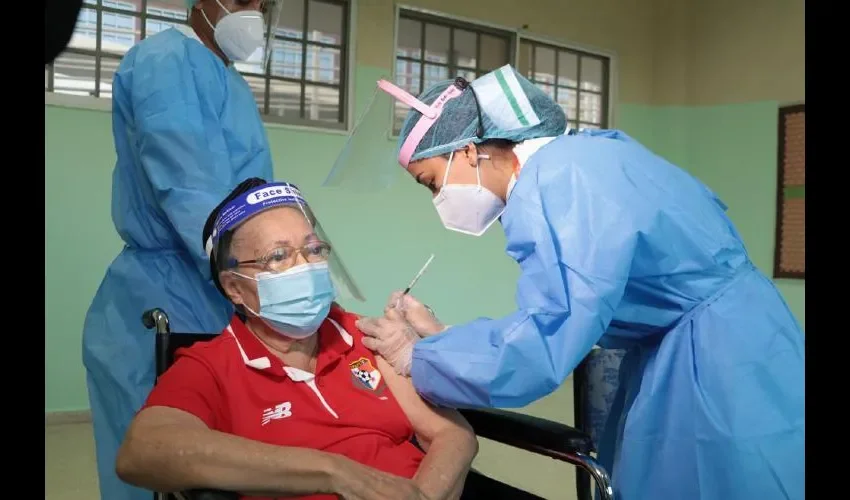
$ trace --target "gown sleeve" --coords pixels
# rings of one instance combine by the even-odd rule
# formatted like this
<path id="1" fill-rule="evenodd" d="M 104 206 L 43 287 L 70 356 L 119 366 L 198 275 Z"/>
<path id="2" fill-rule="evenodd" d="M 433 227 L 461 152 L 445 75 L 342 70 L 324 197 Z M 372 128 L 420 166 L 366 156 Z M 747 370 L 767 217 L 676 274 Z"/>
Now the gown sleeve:
<path id="1" fill-rule="evenodd" d="M 621 200 L 634 198 L 623 179 L 591 159 L 584 165 L 568 164 L 556 169 L 525 168 L 522 174 L 531 176 L 522 188 L 517 184 L 503 220 L 508 243 L 507 251 L 520 265 L 521 273 L 516 290 L 517 311 L 498 319 L 482 318 L 450 328 L 438 335 L 424 339 L 414 346 L 411 374 L 415 387 L 424 398 L 436 404 L 454 407 L 522 407 L 554 391 L 576 367 L 604 334 L 623 296 L 638 238 L 636 211 Z"/>

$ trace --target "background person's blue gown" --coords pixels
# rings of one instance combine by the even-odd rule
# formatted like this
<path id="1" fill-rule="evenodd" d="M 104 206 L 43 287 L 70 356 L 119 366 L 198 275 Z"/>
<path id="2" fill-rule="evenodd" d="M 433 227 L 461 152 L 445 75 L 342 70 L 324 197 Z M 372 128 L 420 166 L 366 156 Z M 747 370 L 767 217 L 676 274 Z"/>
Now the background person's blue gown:
<path id="1" fill-rule="evenodd" d="M 518 311 L 501 319 L 477 319 L 415 344 L 412 377 L 417 390 L 430 401 L 451 406 L 521 407 L 555 390 L 597 342 L 604 347 L 629 348 L 621 369 L 621 383 L 600 446 L 600 458 L 612 474 L 617 500 L 681 499 L 694 500 L 804 499 L 804 350 L 803 333 L 772 282 L 754 267 L 722 204 L 703 184 L 618 131 L 590 131 L 556 139 L 535 153 L 524 166 L 501 221 L 507 237 L 507 253 L 522 266 L 516 296 Z"/>
<path id="2" fill-rule="evenodd" d="M 174 332 L 218 332 L 227 324 L 233 309 L 209 280 L 209 264 L 201 243 L 203 225 L 209 213 L 240 181 L 253 176 L 272 179 L 272 167 L 267 138 L 252 92 L 243 78 L 199 42 L 172 28 L 136 44 L 125 56 L 113 80 L 113 133 L 118 158 L 113 176 L 112 216 L 116 228 L 126 246 L 109 268 L 87 314 L 83 338 L 83 354 L 94 426 L 101 497 L 106 500 L 150 500 L 152 493 L 123 484 L 115 475 L 115 456 L 129 423 L 155 383 L 154 334 L 142 326 L 141 315 L 147 309 L 160 306 L 168 313 Z"/>

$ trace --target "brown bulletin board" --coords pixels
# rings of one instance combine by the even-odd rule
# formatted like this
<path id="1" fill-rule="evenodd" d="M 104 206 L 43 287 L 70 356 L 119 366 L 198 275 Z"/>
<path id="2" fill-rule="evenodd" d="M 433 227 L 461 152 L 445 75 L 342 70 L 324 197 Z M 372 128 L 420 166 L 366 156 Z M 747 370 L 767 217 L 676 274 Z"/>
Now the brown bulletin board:
<path id="1" fill-rule="evenodd" d="M 774 278 L 805 279 L 805 104 L 780 107 L 778 125 L 778 164 L 776 234 L 774 266 Z"/>

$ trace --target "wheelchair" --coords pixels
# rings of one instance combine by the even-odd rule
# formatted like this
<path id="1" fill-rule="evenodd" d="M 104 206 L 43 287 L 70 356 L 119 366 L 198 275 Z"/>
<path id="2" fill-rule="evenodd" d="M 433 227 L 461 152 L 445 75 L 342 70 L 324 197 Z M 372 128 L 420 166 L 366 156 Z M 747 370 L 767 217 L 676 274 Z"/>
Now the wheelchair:
<path id="1" fill-rule="evenodd" d="M 460 409 L 477 436 L 571 464 L 579 468 L 576 475 L 576 490 L 578 500 L 592 500 L 590 477 L 594 479 L 600 500 L 613 500 L 613 490 L 608 474 L 590 454 L 596 452 L 593 441 L 589 435 L 581 430 L 557 422 L 513 412 L 493 409 Z M 145 327 L 156 331 L 155 358 L 157 379 L 173 364 L 175 353 L 178 349 L 213 339 L 219 333 L 183 333 L 171 332 L 167 314 L 159 308 L 145 311 L 141 319 Z M 488 477 L 472 469 L 468 473 L 461 500 L 490 499 L 530 500 L 543 498 Z M 238 500 L 239 494 L 215 490 L 193 490 L 173 493 L 154 492 L 154 500 Z M 587 389 L 585 367 L 583 362 L 574 373 L 575 422 L 577 427 L 583 428 L 587 413 L 586 409 Z"/>

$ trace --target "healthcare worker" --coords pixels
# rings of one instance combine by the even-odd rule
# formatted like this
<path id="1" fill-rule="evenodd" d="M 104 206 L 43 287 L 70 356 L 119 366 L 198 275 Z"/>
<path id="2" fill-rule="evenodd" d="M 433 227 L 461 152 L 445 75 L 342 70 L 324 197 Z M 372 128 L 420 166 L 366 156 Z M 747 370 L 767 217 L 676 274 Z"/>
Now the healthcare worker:
<path id="1" fill-rule="evenodd" d="M 169 29 L 149 37 L 128 50 L 113 79 L 113 130 L 117 159 L 113 175 L 112 218 L 125 247 L 110 266 L 86 315 L 83 338 L 83 355 L 93 421 L 101 498 L 105 500 L 150 500 L 151 493 L 122 483 L 114 473 L 117 449 L 134 414 L 141 407 L 155 380 L 154 335 L 143 327 L 140 315 L 149 308 L 160 307 L 168 313 L 175 332 L 218 332 L 228 323 L 233 309 L 210 281 L 208 257 L 196 244 L 208 214 L 239 182 L 252 177 L 271 178 L 273 173 L 267 138 L 251 89 L 232 64 L 263 48 L 266 22 L 260 0 L 188 0 L 190 30 Z"/>
<path id="2" fill-rule="evenodd" d="M 507 65 L 470 83 L 461 79 L 436 84 L 417 99 L 385 81 L 380 87 L 411 107 L 399 137 L 399 162 L 414 179 L 431 191 L 437 213 L 446 228 L 478 237 L 499 219 L 507 237 L 507 252 L 522 268 L 516 291 L 517 311 L 498 319 L 484 318 L 445 328 L 414 298 L 394 293 L 382 318 L 363 318 L 358 325 L 372 339 L 370 345 L 401 373 L 410 376 L 421 395 L 436 404 L 457 407 L 522 407 L 556 390 L 594 346 L 628 349 L 620 369 L 621 383 L 600 444 L 600 460 L 611 474 L 617 500 L 680 499 L 685 500 L 804 499 L 804 352 L 802 331 L 773 283 L 754 266 L 721 201 L 699 181 L 617 130 L 566 131 L 566 118 L 556 103 Z"/>

